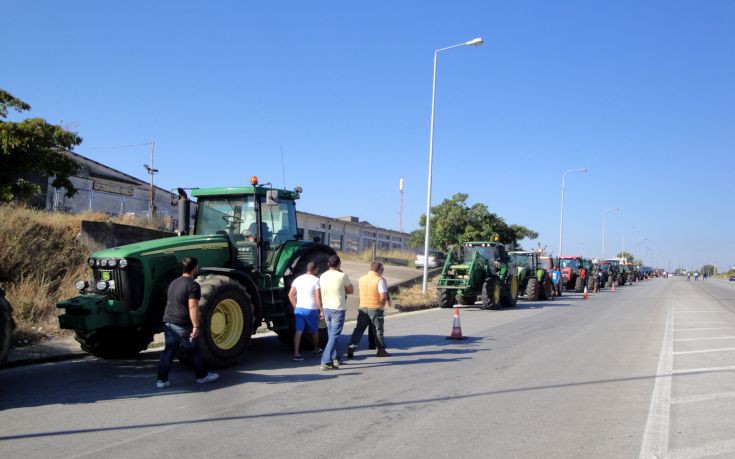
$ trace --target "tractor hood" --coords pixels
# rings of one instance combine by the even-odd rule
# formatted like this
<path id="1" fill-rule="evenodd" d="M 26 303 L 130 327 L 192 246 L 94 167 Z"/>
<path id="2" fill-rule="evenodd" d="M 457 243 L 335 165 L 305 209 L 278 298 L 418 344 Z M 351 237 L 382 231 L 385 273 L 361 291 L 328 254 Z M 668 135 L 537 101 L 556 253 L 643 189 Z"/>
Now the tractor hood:
<path id="1" fill-rule="evenodd" d="M 185 251 L 189 252 L 194 251 L 219 250 L 228 248 L 228 240 L 226 236 L 217 234 L 218 235 L 203 235 L 177 236 L 153 240 L 121 246 L 107 249 L 93 253 L 91 258 L 125 258 L 129 257 L 138 258 L 143 258 L 165 254 L 175 254 L 176 252 Z"/>

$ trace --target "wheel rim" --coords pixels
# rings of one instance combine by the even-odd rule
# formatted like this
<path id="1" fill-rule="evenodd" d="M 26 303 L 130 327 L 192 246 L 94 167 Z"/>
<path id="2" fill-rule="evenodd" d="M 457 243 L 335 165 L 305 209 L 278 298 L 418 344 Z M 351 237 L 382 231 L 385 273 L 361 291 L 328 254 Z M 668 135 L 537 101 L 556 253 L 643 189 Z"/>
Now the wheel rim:
<path id="1" fill-rule="evenodd" d="M 217 304 L 210 320 L 210 330 L 213 341 L 220 349 L 227 350 L 233 348 L 239 341 L 242 335 L 244 327 L 244 320 L 241 308 L 235 300 L 230 299 L 226 299 Z"/>
<path id="2" fill-rule="evenodd" d="M 518 284 L 517 279 L 513 278 L 511 281 L 511 294 L 512 298 L 516 298 L 518 295 Z"/>
<path id="3" fill-rule="evenodd" d="M 500 303 L 501 291 L 499 283 L 495 283 L 493 287 L 493 302 L 494 304 L 498 304 Z"/>

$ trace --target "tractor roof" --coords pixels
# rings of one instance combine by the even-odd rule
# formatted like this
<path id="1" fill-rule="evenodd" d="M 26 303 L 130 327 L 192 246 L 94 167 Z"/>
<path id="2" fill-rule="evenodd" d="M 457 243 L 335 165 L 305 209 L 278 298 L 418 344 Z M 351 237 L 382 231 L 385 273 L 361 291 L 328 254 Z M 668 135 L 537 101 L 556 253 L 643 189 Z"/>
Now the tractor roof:
<path id="1" fill-rule="evenodd" d="M 536 252 L 530 251 L 511 251 L 510 254 L 519 255 L 532 255 Z"/>
<path id="2" fill-rule="evenodd" d="M 252 195 L 265 196 L 271 188 L 260 186 L 245 186 L 243 187 L 229 187 L 207 188 L 199 188 L 192 190 L 192 194 L 194 197 L 215 196 L 233 196 Z M 277 189 L 279 198 L 292 200 L 299 199 L 300 195 L 299 192 L 280 189 Z"/>
<path id="3" fill-rule="evenodd" d="M 565 259 L 580 259 L 583 257 L 577 256 L 562 256 L 558 258 Z"/>
<path id="4" fill-rule="evenodd" d="M 469 246 L 481 246 L 483 247 L 503 245 L 499 242 L 467 242 L 462 245 Z"/>

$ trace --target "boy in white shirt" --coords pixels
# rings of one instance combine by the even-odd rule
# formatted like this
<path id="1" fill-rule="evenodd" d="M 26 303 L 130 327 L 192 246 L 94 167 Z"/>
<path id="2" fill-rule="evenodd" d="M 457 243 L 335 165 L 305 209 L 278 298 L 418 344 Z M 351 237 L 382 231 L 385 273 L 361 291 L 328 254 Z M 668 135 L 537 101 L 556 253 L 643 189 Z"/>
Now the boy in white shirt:
<path id="1" fill-rule="evenodd" d="M 294 343 L 294 355 L 292 360 L 297 361 L 304 361 L 303 357 L 300 353 L 300 348 L 301 338 L 304 331 L 312 335 L 312 341 L 314 345 L 314 356 L 320 356 L 322 351 L 318 347 L 319 342 L 318 329 L 320 321 L 323 317 L 319 278 L 315 275 L 317 272 L 317 265 L 313 262 L 309 262 L 306 269 L 306 273 L 298 277 L 293 281 L 288 295 L 290 302 L 294 309 L 295 326 Z"/>

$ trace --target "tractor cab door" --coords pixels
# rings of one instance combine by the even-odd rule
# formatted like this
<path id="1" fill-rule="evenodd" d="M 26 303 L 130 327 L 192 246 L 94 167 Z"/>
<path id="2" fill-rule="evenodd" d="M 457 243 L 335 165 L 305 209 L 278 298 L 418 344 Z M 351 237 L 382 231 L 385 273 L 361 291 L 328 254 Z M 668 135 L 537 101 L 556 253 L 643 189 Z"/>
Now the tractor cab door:
<path id="1" fill-rule="evenodd" d="M 267 265 L 273 269 L 275 266 L 274 254 L 282 244 L 289 241 L 293 241 L 298 239 L 298 230 L 296 218 L 296 213 L 295 200 L 280 199 L 276 196 L 270 196 L 261 198 L 261 219 L 263 247 L 265 254 L 264 260 L 267 260 Z"/>

